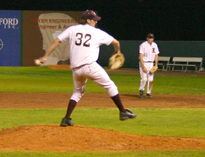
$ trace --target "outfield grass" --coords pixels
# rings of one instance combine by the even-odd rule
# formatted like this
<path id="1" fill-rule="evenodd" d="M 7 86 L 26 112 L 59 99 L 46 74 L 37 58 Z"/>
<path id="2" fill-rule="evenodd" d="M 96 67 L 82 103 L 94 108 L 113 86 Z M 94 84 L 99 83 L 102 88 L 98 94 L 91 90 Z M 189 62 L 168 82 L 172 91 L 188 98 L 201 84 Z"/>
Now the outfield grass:
<path id="1" fill-rule="evenodd" d="M 76 108 L 72 115 L 73 120 L 76 124 L 117 131 L 134 134 L 149 135 L 188 137 L 200 137 L 205 138 L 205 126 L 205 108 L 132 108 L 132 110 L 138 114 L 138 117 L 125 123 L 118 120 L 118 110 L 115 108 Z M 53 70 L 46 67 L 0 67 L 0 92 L 27 92 L 31 93 L 35 92 L 44 93 L 72 93 L 73 89 L 72 75 L 71 71 Z M 59 124 L 62 117 L 65 113 L 67 109 L 0 109 L 0 129 L 16 126 L 42 124 Z M 166 157 L 203 157 L 205 153 L 205 149 L 201 150 L 163 151 L 125 152 L 127 153 L 107 153 L 103 152 L 85 153 L 79 153 L 61 152 L 57 153 L 51 152 L 0 152 L 0 157 L 7 156 L 25 157 L 48 156 L 60 157 L 64 156 L 75 157 L 106 156 L 119 157 L 117 156 L 129 157 L 136 156 L 145 157 L 143 156 L 151 157 L 155 156 Z M 155 81 L 153 91 L 154 94 L 198 94 L 205 95 L 205 84 L 204 77 L 181 77 L 155 76 Z M 134 94 L 138 93 L 139 83 L 140 79 L 139 75 L 110 74 L 111 79 L 116 83 L 120 92 L 126 94 Z M 92 82 L 93 81 L 88 81 L 86 88 L 86 93 L 106 93 L 106 91 Z"/>
<path id="2" fill-rule="evenodd" d="M 53 70 L 46 67 L 0 67 L 0 80 L 2 83 L 0 86 L 0 92 L 33 92 L 56 93 L 73 93 L 73 88 L 72 73 L 71 71 L 57 70 Z M 153 94 L 200 94 L 205 95 L 205 84 L 204 77 L 175 77 L 155 76 L 154 88 L 153 89 Z M 125 94 L 133 94 L 138 93 L 140 79 L 139 75 L 114 74 L 109 74 L 111 78 L 115 83 L 118 87 L 120 93 Z M 96 84 L 89 80 L 86 86 L 86 92 L 91 93 L 106 93 L 106 91 Z"/>

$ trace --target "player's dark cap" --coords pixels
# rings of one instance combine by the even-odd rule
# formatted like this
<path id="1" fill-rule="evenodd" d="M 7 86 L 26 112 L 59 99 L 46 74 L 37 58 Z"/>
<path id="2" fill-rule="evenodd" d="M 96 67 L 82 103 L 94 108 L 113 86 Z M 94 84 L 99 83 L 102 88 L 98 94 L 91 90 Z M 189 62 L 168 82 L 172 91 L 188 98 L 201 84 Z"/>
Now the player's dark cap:
<path id="1" fill-rule="evenodd" d="M 147 35 L 147 38 L 154 38 L 154 34 L 150 33 Z"/>
<path id="2" fill-rule="evenodd" d="M 101 19 L 101 17 L 97 16 L 95 12 L 92 10 L 87 10 L 83 12 L 81 18 L 87 20 L 88 19 L 92 19 L 96 21 L 100 21 Z"/>

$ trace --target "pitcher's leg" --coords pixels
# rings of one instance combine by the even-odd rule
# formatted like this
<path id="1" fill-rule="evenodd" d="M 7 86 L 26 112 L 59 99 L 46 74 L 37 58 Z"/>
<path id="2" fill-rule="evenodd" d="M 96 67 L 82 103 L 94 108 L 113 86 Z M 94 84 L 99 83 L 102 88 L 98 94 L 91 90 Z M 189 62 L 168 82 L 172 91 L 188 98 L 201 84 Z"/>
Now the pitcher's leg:
<path id="1" fill-rule="evenodd" d="M 97 84 L 104 88 L 107 91 L 111 98 L 114 102 L 118 108 L 121 112 L 125 112 L 125 110 L 120 98 L 119 93 L 117 87 L 114 83 L 110 78 L 106 72 L 101 66 L 96 63 L 97 64 L 93 64 L 91 69 L 91 73 L 89 75 L 88 73 L 88 78 L 89 78 Z"/>
<path id="2" fill-rule="evenodd" d="M 87 79 L 86 77 L 82 75 L 82 76 L 78 74 L 74 71 L 73 72 L 73 76 L 74 90 L 72 95 L 70 99 L 73 100 L 75 100 L 77 102 L 81 99 L 84 94 L 86 85 Z"/>
<path id="3" fill-rule="evenodd" d="M 119 94 L 118 94 L 115 96 L 111 97 L 111 98 L 114 102 L 118 108 L 121 112 L 125 112 L 124 106 L 122 104 Z"/>
<path id="4" fill-rule="evenodd" d="M 68 105 L 67 110 L 65 117 L 65 119 L 70 120 L 71 120 L 71 117 L 70 117 L 73 111 L 77 104 L 78 103 L 74 100 L 70 100 Z"/>
<path id="5" fill-rule="evenodd" d="M 67 126 L 71 126 L 75 124 L 71 121 L 71 115 L 73 111 L 76 106 L 78 101 L 80 100 L 84 93 L 87 80 L 85 77 L 78 75 L 74 70 L 73 73 L 73 77 L 74 87 L 74 91 L 71 97 L 67 108 L 67 112 L 66 113 L 65 118 L 63 118 L 60 125 L 65 127 Z"/>
<path id="6" fill-rule="evenodd" d="M 90 73 L 87 74 L 87 77 L 97 84 L 104 88 L 107 91 L 110 96 L 111 97 L 112 97 L 118 94 L 119 93 L 117 87 L 114 83 L 110 78 L 107 73 L 101 66 L 96 63 L 97 64 L 92 64 L 91 67 Z"/>

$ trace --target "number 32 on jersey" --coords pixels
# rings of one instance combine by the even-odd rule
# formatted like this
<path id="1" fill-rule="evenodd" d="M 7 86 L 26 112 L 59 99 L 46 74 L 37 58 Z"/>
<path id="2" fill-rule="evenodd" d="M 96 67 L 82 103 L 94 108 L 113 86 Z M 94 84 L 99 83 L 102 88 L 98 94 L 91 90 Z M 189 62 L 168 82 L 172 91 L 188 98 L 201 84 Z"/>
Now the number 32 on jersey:
<path id="1" fill-rule="evenodd" d="M 81 33 L 76 33 L 77 40 L 75 41 L 75 45 L 80 46 L 82 45 L 86 47 L 90 47 L 90 43 L 89 42 L 91 39 L 91 35 L 89 34 L 85 34 L 85 35 Z"/>

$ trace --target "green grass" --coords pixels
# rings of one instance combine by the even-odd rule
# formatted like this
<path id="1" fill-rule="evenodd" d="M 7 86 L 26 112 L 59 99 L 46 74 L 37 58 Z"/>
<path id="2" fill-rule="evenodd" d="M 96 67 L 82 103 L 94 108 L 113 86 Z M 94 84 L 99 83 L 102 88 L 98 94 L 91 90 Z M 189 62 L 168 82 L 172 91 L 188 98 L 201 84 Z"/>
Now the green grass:
<path id="1" fill-rule="evenodd" d="M 73 88 L 72 73 L 71 71 L 57 70 L 53 70 L 46 67 L 0 67 L 0 82 L 2 82 L 0 86 L 0 92 L 33 92 L 56 93 L 73 93 Z M 153 94 L 200 94 L 205 95 L 205 84 L 204 77 L 181 77 L 155 76 L 155 80 L 153 90 Z M 108 74 L 118 87 L 120 94 L 133 94 L 138 93 L 140 79 L 139 75 L 115 74 Z M 86 92 L 91 93 L 106 93 L 106 91 L 101 87 L 89 80 L 86 86 Z"/>
<path id="2" fill-rule="evenodd" d="M 171 136 L 184 137 L 200 137 L 205 138 L 205 126 L 205 108 L 132 108 L 132 111 L 136 112 L 139 116 L 135 119 L 122 122 L 118 120 L 118 110 L 115 108 L 76 108 L 72 115 L 73 120 L 76 124 L 93 127 L 100 128 L 133 134 L 146 135 Z M 51 93 L 73 93 L 72 71 L 54 70 L 44 67 L 0 67 L 0 92 L 27 92 L 32 93 L 36 92 Z M 88 157 L 93 156 L 102 157 L 106 156 L 119 157 L 134 157 L 138 156 L 143 157 L 201 157 L 205 156 L 205 149 L 201 150 L 189 150 L 155 151 L 131 152 L 118 152 L 112 153 L 102 152 L 82 153 L 60 152 L 21 152 L 23 151 L 0 152 L 0 157 L 39 157 L 49 156 L 56 157 Z M 47 124 L 59 124 L 67 109 L 0 109 L 0 129 L 26 125 Z M 153 94 L 198 94 L 205 95 L 205 84 L 204 77 L 181 77 L 155 76 Z M 108 74 L 118 87 L 121 94 L 138 94 L 138 91 L 140 79 L 139 75 L 113 74 Z M 88 81 L 86 87 L 86 93 L 106 93 L 106 91 L 92 82 L 93 81 Z"/>
<path id="3" fill-rule="evenodd" d="M 60 93 L 71 92 L 73 91 L 73 87 L 72 76 L 71 71 L 52 70 L 47 67 L 0 67 L 0 81 L 4 82 L 1 86 L 0 92 L 36 92 L 55 93 Z"/>
<path id="4" fill-rule="evenodd" d="M 112 153 L 98 152 L 82 153 L 64 152 L 22 152 L 0 152 L 0 156 L 3 157 L 95 157 L 120 157 L 118 156 L 125 157 L 204 157 L 205 151 L 205 150 L 196 150 L 198 151 L 192 150 L 175 150 L 171 151 L 152 151 L 134 152 L 120 152 Z"/>
<path id="5" fill-rule="evenodd" d="M 205 129 L 204 125 L 205 123 L 205 119 L 204 115 L 205 113 L 205 109 L 195 108 L 188 109 L 184 108 L 134 108 L 131 110 L 139 115 L 136 119 L 124 121 L 119 121 L 119 116 L 117 108 L 110 109 L 104 108 L 76 108 L 72 115 L 73 122 L 77 124 L 87 126 L 128 133 L 142 135 L 172 136 L 183 137 L 200 137 L 205 138 Z M 32 125 L 39 124 L 59 124 L 63 116 L 65 115 L 66 109 L 2 109 L 0 112 L 0 129 L 13 127 L 14 126 Z"/>
<path id="6" fill-rule="evenodd" d="M 204 95 L 205 93 L 205 81 L 203 81 L 205 78 L 205 77 L 187 76 L 175 76 L 170 77 L 160 76 L 155 76 L 153 91 L 154 93 L 159 94 L 200 94 Z"/>

